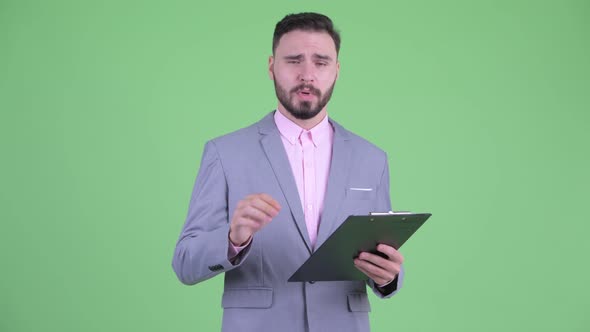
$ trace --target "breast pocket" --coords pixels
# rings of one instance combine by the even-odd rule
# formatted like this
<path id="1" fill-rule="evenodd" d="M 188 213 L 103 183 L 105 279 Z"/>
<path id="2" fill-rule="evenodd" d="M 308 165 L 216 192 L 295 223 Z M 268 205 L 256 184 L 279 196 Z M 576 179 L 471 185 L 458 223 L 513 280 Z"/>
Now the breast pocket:
<path id="1" fill-rule="evenodd" d="M 346 216 L 351 215 L 366 215 L 372 212 L 376 212 L 372 210 L 375 205 L 375 200 L 377 196 L 374 188 L 368 187 L 351 187 L 346 189 L 346 195 L 342 210 Z"/>
<path id="2" fill-rule="evenodd" d="M 376 192 L 374 188 L 368 187 L 352 187 L 347 189 L 346 194 L 346 198 L 348 199 L 363 200 L 371 200 L 375 198 L 376 196 Z"/>

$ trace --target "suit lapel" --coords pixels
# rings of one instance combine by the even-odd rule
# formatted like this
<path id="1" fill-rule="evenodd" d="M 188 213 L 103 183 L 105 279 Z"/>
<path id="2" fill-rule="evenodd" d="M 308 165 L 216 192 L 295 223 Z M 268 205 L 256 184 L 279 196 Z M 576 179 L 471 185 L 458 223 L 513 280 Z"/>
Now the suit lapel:
<path id="1" fill-rule="evenodd" d="M 330 120 L 334 128 L 334 138 L 332 150 L 332 156 L 328 178 L 327 190 L 324 200 L 323 212 L 320 219 L 317 241 L 315 247 L 316 250 L 340 224 L 341 220 L 336 220 L 341 210 L 340 206 L 345 197 L 346 187 L 350 168 L 345 166 L 350 165 L 351 151 L 348 132 L 338 124 L 332 120 Z"/>
<path id="2" fill-rule="evenodd" d="M 300 235 L 305 243 L 308 250 L 311 254 L 311 248 L 310 241 L 298 192 L 290 164 L 277 128 L 274 122 L 273 113 L 273 111 L 259 122 L 259 131 L 262 136 L 261 143 L 266 156 L 270 163 L 274 173 L 286 200 Z"/>

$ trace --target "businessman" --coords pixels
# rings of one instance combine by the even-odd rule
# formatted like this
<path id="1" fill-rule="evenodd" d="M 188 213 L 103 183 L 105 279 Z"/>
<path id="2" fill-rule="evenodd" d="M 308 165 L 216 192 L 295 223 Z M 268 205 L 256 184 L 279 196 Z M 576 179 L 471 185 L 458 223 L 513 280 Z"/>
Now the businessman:
<path id="1" fill-rule="evenodd" d="M 367 276 L 367 281 L 307 282 L 286 281 L 349 215 L 390 210 L 389 172 L 386 154 L 374 145 L 345 129 L 328 116 L 327 107 L 339 73 L 340 37 L 329 18 L 317 13 L 288 14 L 275 27 L 271 55 L 268 62 L 268 75 L 274 83 L 278 106 L 257 123 L 206 143 L 190 202 L 187 218 L 177 243 L 172 265 L 181 282 L 191 285 L 223 273 L 225 277 L 222 305 L 224 309 L 222 331 L 368 331 L 370 306 L 366 291 L 367 284 L 379 298 L 392 297 L 400 287 L 403 277 L 401 254 L 392 247 L 380 244 L 377 248 L 385 257 L 364 252 L 350 262 Z"/>

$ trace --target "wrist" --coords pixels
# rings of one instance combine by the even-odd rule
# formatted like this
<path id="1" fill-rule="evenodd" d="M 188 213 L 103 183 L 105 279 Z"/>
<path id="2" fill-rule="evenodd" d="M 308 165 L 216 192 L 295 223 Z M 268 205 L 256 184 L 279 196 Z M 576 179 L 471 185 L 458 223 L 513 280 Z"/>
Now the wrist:
<path id="1" fill-rule="evenodd" d="M 237 247 L 241 247 L 247 244 L 249 241 L 251 237 L 251 235 L 247 236 L 244 240 L 244 238 L 236 237 L 234 233 L 230 230 L 228 236 L 230 242 L 233 246 Z"/>
<path id="2" fill-rule="evenodd" d="M 398 289 L 398 282 L 399 274 L 395 276 L 395 277 L 391 282 L 381 285 L 377 285 L 375 282 L 376 289 L 382 294 L 386 296 L 392 293 Z"/>
<path id="3" fill-rule="evenodd" d="M 394 282 L 396 278 L 393 279 L 382 284 L 377 285 L 377 287 L 382 288 L 386 287 L 387 286 L 393 282 L 393 280 Z"/>

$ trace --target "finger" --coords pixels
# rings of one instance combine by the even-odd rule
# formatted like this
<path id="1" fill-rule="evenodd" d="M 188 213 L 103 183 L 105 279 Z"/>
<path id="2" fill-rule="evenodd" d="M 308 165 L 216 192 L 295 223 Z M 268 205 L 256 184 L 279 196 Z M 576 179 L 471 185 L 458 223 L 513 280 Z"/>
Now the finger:
<path id="1" fill-rule="evenodd" d="M 250 205 L 261 211 L 270 217 L 273 218 L 277 216 L 279 212 L 279 210 L 259 197 L 258 197 L 256 198 L 255 198 L 250 201 Z"/>
<path id="2" fill-rule="evenodd" d="M 355 259 L 354 264 L 356 268 L 372 279 L 375 278 L 380 278 L 364 268 L 361 261 L 357 259 Z"/>
<path id="3" fill-rule="evenodd" d="M 377 250 L 382 253 L 386 255 L 389 259 L 389 260 L 397 262 L 401 264 L 404 260 L 403 255 L 397 250 L 393 247 L 385 244 L 380 244 L 377 246 Z"/>
<path id="4" fill-rule="evenodd" d="M 392 271 L 394 272 L 396 263 L 392 261 L 375 254 L 367 252 L 361 252 L 358 258 L 365 261 L 370 262 L 370 263 L 379 267 L 385 270 Z"/>
<path id="5" fill-rule="evenodd" d="M 355 263 L 359 267 L 363 268 L 363 270 L 367 271 L 373 280 L 379 279 L 385 281 L 393 280 L 396 274 L 390 271 L 384 269 L 369 262 L 365 261 L 361 259 L 357 259 Z"/>
<path id="6" fill-rule="evenodd" d="M 281 209 L 281 207 L 279 203 L 269 195 L 264 193 L 262 193 L 257 196 L 278 211 L 282 210 Z"/>
<path id="7" fill-rule="evenodd" d="M 241 229 L 247 229 L 252 231 L 256 231 L 261 228 L 262 223 L 247 216 L 242 215 L 237 218 L 235 225 Z"/>
<path id="8" fill-rule="evenodd" d="M 271 221 L 273 217 L 267 214 L 263 211 L 252 205 L 249 205 L 244 208 L 241 215 L 242 217 L 247 218 L 259 224 L 265 224 Z"/>
<path id="9" fill-rule="evenodd" d="M 368 277 L 372 279 L 377 278 L 379 277 L 373 275 L 373 274 L 366 270 L 361 266 L 355 262 L 355 267 Z"/>
<path id="10" fill-rule="evenodd" d="M 371 279 L 377 284 L 379 285 L 387 283 L 387 282 L 392 279 L 386 279 L 388 278 L 381 275 L 373 273 L 364 263 L 368 263 L 361 260 L 356 259 L 355 262 L 355 267 L 362 272 Z"/>
<path id="11" fill-rule="evenodd" d="M 398 274 L 401 270 L 401 266 L 399 263 L 388 260 L 374 254 L 363 252 L 359 255 L 359 259 L 366 261 L 370 264 L 374 265 L 383 270 L 387 271 L 387 273 L 394 276 Z"/>

